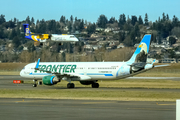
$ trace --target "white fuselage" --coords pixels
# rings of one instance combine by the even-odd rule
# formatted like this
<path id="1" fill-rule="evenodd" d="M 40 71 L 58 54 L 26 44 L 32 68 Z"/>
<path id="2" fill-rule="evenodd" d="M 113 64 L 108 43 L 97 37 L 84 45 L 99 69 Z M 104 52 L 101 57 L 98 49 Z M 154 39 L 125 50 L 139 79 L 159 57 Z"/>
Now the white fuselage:
<path id="1" fill-rule="evenodd" d="M 73 35 L 64 35 L 52 34 L 50 40 L 58 42 L 75 42 L 80 41 Z"/>
<path id="2" fill-rule="evenodd" d="M 40 62 L 39 64 L 39 68 L 45 70 L 45 71 L 49 71 L 57 73 L 59 73 L 62 75 L 67 73 L 68 74 L 81 77 L 82 79 L 78 80 L 103 80 L 118 79 L 124 76 L 130 75 L 130 66 L 125 62 Z M 20 74 L 22 77 L 34 79 L 41 79 L 45 76 L 52 75 L 54 74 L 41 71 L 37 71 L 34 69 L 36 64 L 36 63 L 31 63 L 27 65 L 21 70 Z M 72 79 L 72 81 L 76 81 L 78 79 Z"/>

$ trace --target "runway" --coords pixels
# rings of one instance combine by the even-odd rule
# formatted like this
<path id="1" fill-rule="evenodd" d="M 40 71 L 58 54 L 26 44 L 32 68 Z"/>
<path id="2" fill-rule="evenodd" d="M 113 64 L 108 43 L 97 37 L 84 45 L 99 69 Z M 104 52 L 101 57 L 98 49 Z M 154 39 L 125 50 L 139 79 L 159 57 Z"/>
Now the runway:
<path id="1" fill-rule="evenodd" d="M 0 99 L 0 113 L 1 119 L 6 120 L 12 119 L 15 120 L 30 120 L 35 119 L 42 120 L 46 120 L 50 119 L 57 120 L 61 119 L 62 120 L 93 120 L 91 119 L 98 120 L 110 120 L 108 119 L 115 120 L 119 119 L 126 120 L 171 120 L 175 119 L 176 114 L 175 102 L 146 102 L 124 101 L 103 101 L 97 100 L 99 101 L 91 100 L 66 100 L 36 99 Z"/>
<path id="2" fill-rule="evenodd" d="M 60 120 L 58 119 L 67 120 L 85 120 L 83 119 L 90 120 L 94 119 L 103 120 L 110 120 L 108 119 L 114 120 L 121 119 L 130 120 L 134 119 L 135 120 L 158 120 L 162 119 L 164 120 L 175 119 L 176 115 L 176 102 L 157 102 L 143 101 L 139 102 L 135 101 L 126 101 L 104 100 L 81 100 L 49 99 L 31 99 L 23 98 L 25 99 L 11 98 L 13 99 L 7 98 L 0 98 L 0 113 L 1 119 L 6 120 L 12 119 L 14 120 L 25 119 L 30 120 L 34 119 L 45 120 L 49 119 Z M 54 89 L 54 87 L 44 86 L 33 88 L 31 84 L 13 84 L 12 81 L 15 80 L 28 80 L 30 79 L 25 79 L 18 76 L 0 76 L 0 89 L 12 89 L 27 90 L 25 89 L 36 91 L 34 90 L 43 89 L 46 91 L 46 89 Z M 180 89 L 142 89 L 135 88 L 137 89 L 129 88 L 109 88 L 101 87 L 95 90 L 104 91 L 108 89 L 108 91 L 147 91 L 147 92 L 151 91 L 162 92 L 162 91 L 180 92 Z M 91 88 L 87 88 L 83 87 L 77 88 L 71 90 L 80 90 L 84 91 L 85 90 L 90 91 L 94 90 Z M 58 89 L 68 89 L 65 87 L 59 87 Z"/>

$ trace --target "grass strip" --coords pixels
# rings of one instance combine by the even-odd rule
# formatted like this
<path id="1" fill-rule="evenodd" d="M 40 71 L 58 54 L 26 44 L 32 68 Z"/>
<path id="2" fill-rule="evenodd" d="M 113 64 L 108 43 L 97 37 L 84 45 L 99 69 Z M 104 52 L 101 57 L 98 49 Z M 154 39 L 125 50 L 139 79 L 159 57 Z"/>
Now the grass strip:
<path id="1" fill-rule="evenodd" d="M 117 91 L 109 91 L 107 90 L 103 91 L 92 89 L 94 90 L 89 91 L 85 90 L 69 89 L 55 89 L 37 90 L 20 90 L 14 89 L 16 90 L 5 89 L 1 89 L 0 92 L 0 97 L 3 98 L 31 98 L 58 99 L 78 99 L 97 100 L 110 100 L 129 101 L 176 101 L 177 98 L 180 98 L 180 93 L 178 92 L 156 92 L 151 91 L 147 92 L 143 91 L 129 91 L 123 90 Z"/>

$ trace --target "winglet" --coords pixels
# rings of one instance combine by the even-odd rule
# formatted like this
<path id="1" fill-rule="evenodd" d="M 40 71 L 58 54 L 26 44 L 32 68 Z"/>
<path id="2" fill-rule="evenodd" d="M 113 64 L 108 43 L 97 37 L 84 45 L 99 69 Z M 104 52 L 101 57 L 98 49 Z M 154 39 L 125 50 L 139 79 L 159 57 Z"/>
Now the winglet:
<path id="1" fill-rule="evenodd" d="M 40 58 L 39 58 L 37 63 L 35 67 L 35 69 L 40 69 L 38 68 L 39 66 Z"/>

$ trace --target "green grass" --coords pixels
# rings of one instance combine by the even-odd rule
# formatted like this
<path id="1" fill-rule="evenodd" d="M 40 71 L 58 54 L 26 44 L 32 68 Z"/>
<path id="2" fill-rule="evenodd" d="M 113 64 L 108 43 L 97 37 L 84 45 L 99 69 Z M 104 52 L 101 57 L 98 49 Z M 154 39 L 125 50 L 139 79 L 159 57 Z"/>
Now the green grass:
<path id="1" fill-rule="evenodd" d="M 79 99 L 98 100 L 114 100 L 133 101 L 176 101 L 177 98 L 179 98 L 180 94 L 179 92 L 158 92 L 148 91 L 150 92 L 144 91 L 134 91 L 118 90 L 114 91 L 110 90 L 99 90 L 93 89 L 89 91 L 85 90 L 75 89 L 59 89 L 53 88 L 55 89 L 37 90 L 12 90 L 6 89 L 0 90 L 0 97 L 3 98 L 36 98 L 55 99 Z"/>
<path id="2" fill-rule="evenodd" d="M 89 84 L 88 86 L 82 85 L 78 82 L 72 82 L 75 83 L 76 88 L 72 89 L 68 89 L 66 88 L 67 82 L 63 81 L 53 86 L 37 86 L 41 89 L 35 89 L 37 88 L 24 90 L 25 89 L 0 89 L 0 97 L 3 98 L 31 98 L 62 99 L 76 99 L 97 100 L 110 100 L 131 101 L 175 101 L 180 98 L 180 92 L 176 92 L 176 90 L 171 91 L 171 89 L 180 89 L 180 81 L 162 80 L 132 80 L 122 79 L 124 80 L 110 81 L 99 81 L 100 86 L 101 87 L 96 89 L 92 88 Z M 23 84 L 31 84 L 34 82 L 30 81 L 24 81 L 25 83 Z M 157 89 L 168 89 L 164 91 L 164 90 L 160 91 Z M 134 88 L 132 89 L 122 89 L 124 88 Z M 141 88 L 142 89 L 137 89 L 137 88 Z"/>

